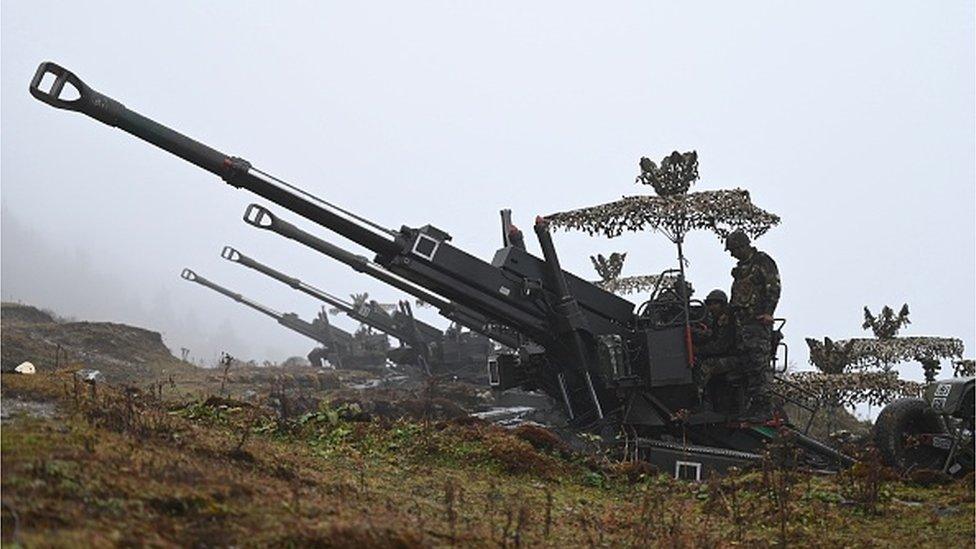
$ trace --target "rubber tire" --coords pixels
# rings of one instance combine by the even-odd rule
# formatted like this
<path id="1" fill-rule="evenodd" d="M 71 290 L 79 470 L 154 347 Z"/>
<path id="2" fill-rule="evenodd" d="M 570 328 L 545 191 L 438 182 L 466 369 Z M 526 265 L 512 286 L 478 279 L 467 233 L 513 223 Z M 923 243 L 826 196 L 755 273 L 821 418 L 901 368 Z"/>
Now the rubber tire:
<path id="1" fill-rule="evenodd" d="M 918 398 L 901 398 L 893 401 L 884 408 L 879 415 L 873 428 L 873 436 L 876 447 L 887 465 L 902 469 L 940 469 L 946 456 L 944 452 L 931 447 L 917 448 L 913 451 L 907 451 L 904 445 L 904 436 L 923 433 L 946 433 L 947 429 L 944 419 L 930 407 L 926 401 Z"/>

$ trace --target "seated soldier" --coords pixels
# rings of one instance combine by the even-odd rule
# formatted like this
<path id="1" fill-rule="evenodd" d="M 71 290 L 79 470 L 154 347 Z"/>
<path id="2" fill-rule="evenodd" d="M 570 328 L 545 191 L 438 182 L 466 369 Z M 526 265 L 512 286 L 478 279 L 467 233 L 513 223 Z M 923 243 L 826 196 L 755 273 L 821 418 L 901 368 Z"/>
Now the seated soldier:
<path id="1" fill-rule="evenodd" d="M 721 290 L 716 289 L 709 293 L 705 300 L 708 315 L 704 323 L 693 334 L 694 351 L 696 359 L 698 384 L 704 401 L 710 400 L 706 396 L 706 387 L 713 376 L 725 373 L 737 367 L 740 359 L 736 355 L 735 325 L 731 315 L 726 294 Z"/>

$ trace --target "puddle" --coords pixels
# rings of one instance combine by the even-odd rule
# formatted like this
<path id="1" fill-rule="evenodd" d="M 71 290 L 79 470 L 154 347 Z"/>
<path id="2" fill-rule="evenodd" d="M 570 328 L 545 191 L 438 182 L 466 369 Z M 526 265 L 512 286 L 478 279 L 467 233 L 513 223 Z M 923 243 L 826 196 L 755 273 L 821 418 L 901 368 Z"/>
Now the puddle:
<path id="1" fill-rule="evenodd" d="M 351 389 L 362 390 L 375 388 L 387 385 L 396 384 L 408 379 L 408 376 L 404 375 L 397 375 L 388 377 L 372 379 L 363 382 L 346 385 Z"/>
<path id="2" fill-rule="evenodd" d="M 511 406 L 509 407 L 494 407 L 484 411 L 471 414 L 473 416 L 496 424 L 505 427 L 514 427 L 527 422 L 526 417 L 537 410 L 533 407 L 525 406 Z"/>
<path id="3" fill-rule="evenodd" d="M 5 422 L 13 419 L 17 417 L 29 417 L 48 418 L 53 417 L 56 409 L 54 403 L 25 400 L 13 397 L 4 397 L 0 403 L 0 420 Z"/>

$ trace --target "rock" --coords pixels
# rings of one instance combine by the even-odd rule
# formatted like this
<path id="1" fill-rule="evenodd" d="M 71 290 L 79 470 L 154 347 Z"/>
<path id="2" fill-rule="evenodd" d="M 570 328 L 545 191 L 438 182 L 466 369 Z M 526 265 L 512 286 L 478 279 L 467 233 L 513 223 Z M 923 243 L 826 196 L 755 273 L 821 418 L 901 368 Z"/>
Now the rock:
<path id="1" fill-rule="evenodd" d="M 99 370 L 91 369 L 81 369 L 74 373 L 76 378 L 82 381 L 89 383 L 96 383 L 102 379 L 102 375 Z"/>
<path id="2" fill-rule="evenodd" d="M 21 374 L 32 375 L 36 373 L 36 369 L 34 365 L 28 361 L 23 362 L 14 369 L 14 371 Z"/>

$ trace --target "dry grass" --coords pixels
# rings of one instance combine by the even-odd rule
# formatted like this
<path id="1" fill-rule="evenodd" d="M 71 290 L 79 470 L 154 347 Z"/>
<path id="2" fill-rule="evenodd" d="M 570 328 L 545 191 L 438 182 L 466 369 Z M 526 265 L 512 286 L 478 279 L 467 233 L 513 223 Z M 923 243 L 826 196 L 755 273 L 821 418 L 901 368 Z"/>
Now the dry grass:
<path id="1" fill-rule="evenodd" d="M 146 392 L 105 387 L 77 389 L 67 374 L 3 375 L 3 397 L 55 401 L 60 412 L 53 418 L 20 418 L 4 423 L 2 442 L 4 541 L 30 546 L 209 545 L 359 547 L 482 546 L 667 546 L 678 547 L 791 544 L 832 546 L 970 544 L 974 536 L 972 482 L 930 486 L 920 478 L 904 483 L 882 471 L 858 470 L 851 479 L 810 476 L 796 471 L 757 470 L 697 484 L 679 482 L 657 475 L 647 464 L 602 462 L 568 452 L 539 427 L 511 432 L 482 422 L 423 419 L 390 419 L 364 413 L 356 405 L 319 402 L 315 409 L 283 418 L 277 409 L 226 398 L 180 400 Z"/>

